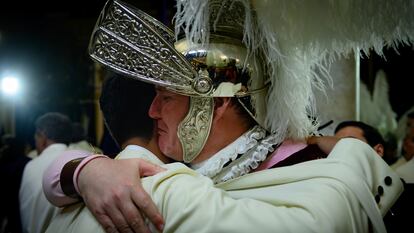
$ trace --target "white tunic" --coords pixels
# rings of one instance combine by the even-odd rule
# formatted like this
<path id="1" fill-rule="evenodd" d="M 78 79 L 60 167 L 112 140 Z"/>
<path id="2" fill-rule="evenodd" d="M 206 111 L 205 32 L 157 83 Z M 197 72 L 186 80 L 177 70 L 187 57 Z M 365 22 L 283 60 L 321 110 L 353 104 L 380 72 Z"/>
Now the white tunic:
<path id="1" fill-rule="evenodd" d="M 57 143 L 49 146 L 37 157 L 28 162 L 24 170 L 19 193 L 20 211 L 23 232 L 28 233 L 36 233 L 45 232 L 45 231 L 53 216 L 57 214 L 58 209 L 49 203 L 43 192 L 42 185 L 42 181 L 43 173 L 47 168 L 61 153 L 67 149 L 66 144 Z"/>
<path id="2" fill-rule="evenodd" d="M 342 139 L 335 147 L 327 159 L 315 160 L 291 166 L 252 173 L 214 186 L 212 181 L 179 163 L 164 165 L 168 170 L 154 176 L 143 178 L 142 183 L 145 189 L 149 193 L 165 219 L 164 232 L 300 232 L 367 232 L 371 220 L 374 232 L 385 232 L 382 217 L 394 203 L 403 190 L 399 177 L 367 144 L 355 139 Z M 81 203 L 66 208 L 53 220 L 47 232 L 104 232 L 89 211 Z M 377 205 L 374 199 L 379 185 L 385 189 Z M 132 150 L 126 149 L 120 154 L 120 160 L 125 156 L 134 157 Z M 384 183 L 386 176 L 393 181 L 388 185 Z"/>

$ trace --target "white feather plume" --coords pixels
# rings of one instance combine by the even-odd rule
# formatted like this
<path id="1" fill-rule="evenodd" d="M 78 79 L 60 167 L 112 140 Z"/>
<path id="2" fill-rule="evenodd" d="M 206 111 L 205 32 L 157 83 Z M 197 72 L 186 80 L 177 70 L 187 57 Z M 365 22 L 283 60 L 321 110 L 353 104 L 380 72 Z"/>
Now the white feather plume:
<path id="1" fill-rule="evenodd" d="M 398 43 L 408 44 L 414 41 L 414 0 L 310 0 L 306 1 L 300 0 L 234 0 L 231 2 L 242 2 L 249 13 L 251 7 L 255 10 L 257 17 L 257 25 L 252 14 L 246 14 L 244 37 L 244 42 L 254 55 L 257 48 L 265 51 L 266 59 L 269 66 L 269 75 L 271 79 L 271 88 L 268 95 L 267 118 L 266 122 L 269 129 L 278 132 L 281 140 L 286 137 L 303 138 L 316 128 L 308 118 L 315 113 L 313 87 L 323 90 L 325 84 L 314 70 L 318 69 L 328 76 L 327 68 L 332 61 L 341 56 L 347 56 L 352 51 L 357 52 L 361 50 L 367 55 L 371 47 L 381 56 L 384 46 L 390 46 L 395 48 Z M 209 33 L 208 28 L 209 20 L 208 0 L 177 0 L 176 31 L 184 29 L 187 38 L 191 41 L 199 41 L 208 42 Z"/>
<path id="2" fill-rule="evenodd" d="M 360 107 L 361 111 L 360 115 L 361 121 L 365 122 L 366 123 L 375 127 L 374 121 L 375 117 L 373 116 L 377 115 L 378 111 L 376 107 L 373 103 L 372 96 L 365 83 L 361 82 L 360 83 Z"/>
<path id="3" fill-rule="evenodd" d="M 371 125 L 377 128 L 381 134 L 385 137 L 389 134 L 394 134 L 397 127 L 396 114 L 392 109 L 389 99 L 389 86 L 387 81 L 385 72 L 383 70 L 379 70 L 376 75 L 374 85 L 372 97 L 366 88 L 365 84 L 361 83 L 361 120 L 366 123 Z"/>
<path id="4" fill-rule="evenodd" d="M 379 121 L 376 126 L 377 128 L 384 137 L 388 134 L 394 134 L 397 127 L 397 114 L 393 110 L 391 104 L 389 100 L 389 86 L 387 81 L 385 72 L 383 70 L 379 70 L 377 73 L 374 85 L 373 96 L 374 105 L 379 107 L 379 111 L 379 116 L 378 114 Z"/>

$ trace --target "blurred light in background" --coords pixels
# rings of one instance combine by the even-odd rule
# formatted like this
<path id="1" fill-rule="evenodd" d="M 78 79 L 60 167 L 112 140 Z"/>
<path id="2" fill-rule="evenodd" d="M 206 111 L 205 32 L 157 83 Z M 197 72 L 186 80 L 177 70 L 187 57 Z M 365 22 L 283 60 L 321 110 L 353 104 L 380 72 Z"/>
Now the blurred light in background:
<path id="1" fill-rule="evenodd" d="M 6 94 L 7 95 L 15 95 L 19 92 L 20 86 L 19 80 L 15 77 L 11 76 L 7 76 L 3 78 L 2 77 L 0 85 L 2 93 Z"/>

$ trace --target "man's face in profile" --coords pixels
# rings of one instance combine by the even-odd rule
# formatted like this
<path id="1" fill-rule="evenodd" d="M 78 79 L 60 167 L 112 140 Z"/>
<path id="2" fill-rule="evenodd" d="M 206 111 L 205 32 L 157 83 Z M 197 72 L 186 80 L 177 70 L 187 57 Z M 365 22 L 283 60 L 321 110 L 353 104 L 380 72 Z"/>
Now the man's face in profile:
<path id="1" fill-rule="evenodd" d="M 187 96 L 177 94 L 160 87 L 156 87 L 156 94 L 148 112 L 149 116 L 156 121 L 156 131 L 158 138 L 158 144 L 162 153 L 177 161 L 183 161 L 183 156 L 182 147 L 177 134 L 179 125 L 187 114 L 189 107 L 189 97 Z"/>

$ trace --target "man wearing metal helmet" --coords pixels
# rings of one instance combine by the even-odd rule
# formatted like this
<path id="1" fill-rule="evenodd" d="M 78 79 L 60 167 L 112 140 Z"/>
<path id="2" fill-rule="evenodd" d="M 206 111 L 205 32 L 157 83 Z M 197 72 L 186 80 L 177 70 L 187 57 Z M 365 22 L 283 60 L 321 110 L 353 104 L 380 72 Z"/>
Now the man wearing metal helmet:
<path id="1" fill-rule="evenodd" d="M 271 169 L 244 175 L 260 168 L 261 164 L 266 164 L 265 168 L 273 167 L 305 148 L 306 145 L 283 141 L 287 136 L 299 138 L 307 135 L 313 126 L 307 115 L 308 91 L 299 92 L 273 99 L 276 90 L 296 87 L 281 79 L 279 84 L 267 80 L 276 75 L 276 62 L 269 55 L 272 46 L 266 46 L 267 50 L 252 43 L 239 28 L 246 25 L 238 19 L 254 21 L 254 13 L 250 14 L 250 1 L 206 1 L 202 8 L 208 6 L 210 16 L 216 17 L 208 27 L 201 27 L 187 22 L 181 25 L 178 19 L 178 28 L 184 30 L 186 37 L 174 43 L 174 35 L 161 24 L 145 14 L 115 1 L 108 3 L 99 20 L 91 40 L 90 53 L 93 59 L 117 71 L 136 79 L 156 84 L 157 92 L 149 111 L 150 116 L 156 120 L 158 141 L 161 151 L 173 158 L 188 163 L 200 173 L 212 179 L 213 183 L 176 163 L 166 167 L 170 169 L 165 173 L 143 179 L 143 185 L 161 210 L 166 221 L 164 230 L 180 232 L 208 231 L 271 231 L 277 228 L 283 231 L 327 231 L 368 231 L 368 218 L 377 232 L 384 230 L 381 217 L 398 194 L 398 179 L 387 192 L 392 193 L 381 199 L 381 207 L 376 206 L 373 191 L 383 182 L 384 176 L 396 177 L 369 148 L 352 139 L 341 141 L 326 160 L 314 161 L 280 169 Z M 179 18 L 197 18 L 191 16 L 197 8 L 188 1 L 178 1 Z M 113 220 L 120 231 L 130 231 L 137 223 L 134 212 L 132 220 L 119 220 L 119 216 Z M 84 196 L 84 174 L 92 167 L 88 164 L 79 175 L 79 188 Z M 349 151 L 351 146 L 354 151 L 373 155 L 367 159 L 362 156 L 342 156 Z M 120 209 L 112 212 L 133 213 L 120 202 Z M 109 160 L 97 159 L 90 164 L 101 165 Z M 197 36 L 204 33 L 207 28 L 213 28 L 208 37 Z M 228 192 L 222 192 L 213 187 L 212 183 Z M 263 43 L 272 44 L 271 38 L 267 38 Z M 91 216 L 86 212 L 82 212 L 81 216 Z M 353 182 L 362 179 L 366 181 L 361 183 Z M 374 177 L 362 175 L 374 173 Z M 275 105 L 281 109 L 268 108 Z M 293 109 L 303 108 L 299 113 Z M 242 40 L 247 40 L 248 47 Z M 111 229 L 115 226 L 105 225 Z M 329 221 L 321 220 L 329 217 Z M 301 80 L 306 84 L 308 80 Z"/>

